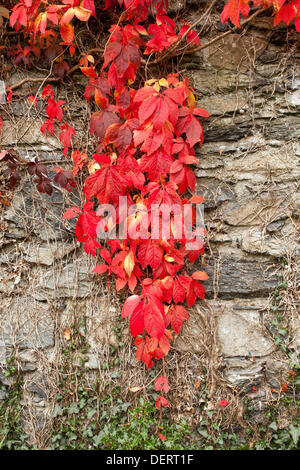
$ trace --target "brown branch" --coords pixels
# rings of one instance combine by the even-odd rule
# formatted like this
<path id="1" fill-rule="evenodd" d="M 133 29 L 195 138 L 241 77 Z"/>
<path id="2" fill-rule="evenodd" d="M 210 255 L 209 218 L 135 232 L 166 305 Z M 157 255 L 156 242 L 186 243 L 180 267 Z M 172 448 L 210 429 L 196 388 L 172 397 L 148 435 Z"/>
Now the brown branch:
<path id="1" fill-rule="evenodd" d="M 30 78 L 26 78 L 15 84 L 10 87 L 11 90 L 13 91 L 23 86 L 24 84 L 29 83 L 39 83 L 44 81 L 45 80 L 45 82 L 56 82 L 60 80 L 60 78 L 58 77 L 49 77 L 48 79 L 42 78 L 32 78 L 28 77 Z"/>
<path id="2" fill-rule="evenodd" d="M 41 83 L 39 82 L 52 83 L 58 82 L 61 80 L 59 77 L 37 78 L 32 78 L 28 77 L 15 84 L 10 87 L 13 92 L 15 90 L 27 83 Z M 66 76 L 70 75 L 80 68 L 80 64 L 78 64 L 74 66 L 67 72 Z M 95 48 L 86 52 L 85 55 L 94 53 L 96 52 L 103 53 L 104 50 L 99 48 Z"/>

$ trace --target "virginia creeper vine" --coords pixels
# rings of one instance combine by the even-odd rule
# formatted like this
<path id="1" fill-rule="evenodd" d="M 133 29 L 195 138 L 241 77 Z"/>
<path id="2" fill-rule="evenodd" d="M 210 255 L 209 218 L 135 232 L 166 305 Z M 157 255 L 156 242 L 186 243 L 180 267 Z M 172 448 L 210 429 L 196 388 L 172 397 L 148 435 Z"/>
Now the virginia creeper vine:
<path id="1" fill-rule="evenodd" d="M 62 0 L 61 4 L 55 1 L 23 0 L 14 5 L 0 7 L 0 19 L 8 17 L 10 26 L 24 35 L 23 47 L 20 43 L 10 50 L 16 64 L 30 65 L 31 58 L 42 56 L 52 64 L 46 87 L 42 81 L 42 93 L 29 96 L 30 106 L 35 106 L 40 98 L 45 101 L 47 118 L 41 127 L 41 132 L 53 134 L 58 127 L 64 156 L 71 154 L 74 166 L 69 172 L 57 167 L 54 182 L 69 191 L 75 189 L 77 173 L 81 171 L 85 178 L 83 190 L 85 201 L 82 207 L 72 207 L 64 215 L 65 220 L 77 217 L 75 234 L 85 251 L 97 259 L 97 265 L 92 272 L 114 278 L 117 291 L 127 287 L 132 293 L 123 304 L 122 317 L 129 318 L 130 331 L 137 349 L 136 356 L 151 369 L 154 359 L 159 360 L 168 354 L 174 333 L 178 334 L 189 313 L 185 305 L 192 308 L 197 298 L 204 299 L 204 288 L 202 284 L 208 277 L 206 273 L 199 271 L 189 274 L 185 271 L 186 259 L 192 264 L 204 250 L 203 244 L 195 250 L 187 250 L 185 234 L 176 238 L 176 218 L 174 213 L 171 219 L 172 230 L 168 238 L 152 239 L 151 235 L 152 227 L 148 216 L 152 205 L 179 205 L 182 215 L 184 204 L 199 204 L 204 200 L 199 196 L 193 196 L 196 180 L 193 167 L 197 162 L 194 145 L 203 143 L 203 130 L 200 118 L 209 118 L 208 112 L 196 106 L 196 96 L 187 79 L 173 73 L 165 77 L 151 78 L 142 84 L 140 70 L 151 59 L 157 64 L 178 50 L 182 53 L 201 49 L 200 39 L 189 23 L 176 24 L 168 15 L 168 0 L 105 0 L 105 8 L 115 11 L 124 6 L 117 23 L 111 25 L 103 54 L 103 64 L 99 71 L 94 55 L 102 51 L 97 48 L 81 55 L 79 62 L 71 68 L 67 56 L 76 57 L 76 45 L 75 19 L 84 22 L 99 15 L 92 0 Z M 77 131 L 64 120 L 63 111 L 64 101 L 56 99 L 50 83 L 63 79 L 79 67 L 88 80 L 83 97 L 89 102 L 94 101 L 97 109 L 91 116 L 90 131 L 98 139 L 95 151 L 90 157 L 78 147 L 71 152 L 70 148 Z M 246 19 L 251 7 L 274 8 L 274 23 L 295 21 L 296 30 L 300 32 L 300 0 L 230 0 L 225 4 L 221 17 L 223 24 L 229 19 L 238 28 L 241 13 Z M 0 153 L 0 160 L 8 162 L 4 175 L 12 189 L 20 179 L 19 166 L 25 166 L 29 174 L 35 177 L 38 191 L 52 195 L 53 183 L 45 166 L 37 160 L 29 163 L 6 149 Z M 110 204 L 118 211 L 120 195 L 124 197 L 129 208 L 136 205 L 138 209 L 133 216 L 118 217 L 116 221 L 108 220 L 101 212 L 96 211 L 97 205 Z M 99 229 L 108 232 L 126 221 L 129 233 L 122 239 L 99 240 Z M 160 377 L 156 382 L 156 389 L 167 393 L 169 389 L 166 377 Z M 130 236 L 146 223 L 147 238 Z M 168 405 L 168 400 L 161 395 L 156 402 L 157 409 Z M 13 100 L 13 92 L 19 85 L 8 88 L 8 101 Z"/>

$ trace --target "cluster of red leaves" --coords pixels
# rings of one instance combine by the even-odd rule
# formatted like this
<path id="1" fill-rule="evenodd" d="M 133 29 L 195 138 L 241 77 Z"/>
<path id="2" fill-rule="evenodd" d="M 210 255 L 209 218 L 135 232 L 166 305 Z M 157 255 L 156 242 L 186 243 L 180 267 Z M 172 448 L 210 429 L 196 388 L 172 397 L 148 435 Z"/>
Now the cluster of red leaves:
<path id="1" fill-rule="evenodd" d="M 132 25 L 127 25 L 123 28 L 112 25 L 110 43 L 107 51 L 105 60 L 113 62 L 110 73 L 118 76 L 121 81 L 131 78 L 139 64 L 140 56 L 138 48 L 142 44 L 146 44 L 145 54 L 162 51 L 178 40 L 186 32 L 190 25 L 186 23 L 176 32 L 177 27 L 174 21 L 166 15 L 168 8 L 168 0 L 105 0 L 105 8 L 111 8 L 115 6 L 123 6 L 125 10 L 121 18 L 131 21 Z M 61 46 L 69 46 L 70 55 L 73 56 L 76 46 L 74 38 L 74 27 L 72 23 L 74 18 L 87 23 L 91 16 L 96 16 L 94 0 L 49 0 L 45 2 L 38 0 L 22 0 L 12 8 L 9 20 L 9 25 L 17 30 L 23 29 L 25 34 L 29 37 L 28 44 L 23 49 L 20 44 L 12 51 L 16 64 L 23 63 L 29 65 L 31 55 L 39 57 L 46 43 L 46 58 L 50 61 L 63 55 Z M 67 62 L 61 61 L 55 65 L 53 72 L 62 79 L 69 69 Z M 151 24 L 147 30 L 139 24 L 147 19 L 149 11 L 156 13 L 156 24 Z M 199 43 L 199 39 L 195 32 L 189 31 L 186 37 L 187 43 L 195 45 Z M 145 36 L 145 41 L 140 41 L 139 35 Z"/>
<path id="2" fill-rule="evenodd" d="M 168 239 L 152 239 L 148 215 L 152 205 L 178 204 L 182 216 L 184 204 L 202 202 L 200 197 L 185 198 L 182 194 L 195 189 L 195 175 L 190 165 L 197 163 L 194 145 L 203 141 L 203 128 L 197 116 L 209 117 L 209 113 L 195 106 L 195 98 L 187 80 L 180 81 L 177 75 L 170 75 L 165 79 L 151 79 L 140 90 L 135 90 L 126 83 L 121 88 L 119 75 L 102 72 L 99 76 L 91 72 L 90 67 L 82 71 L 91 78 L 84 95 L 87 100 L 94 98 L 99 108 L 91 117 L 91 132 L 98 137 L 97 151 L 88 166 L 90 174 L 85 180 L 84 191 L 86 202 L 82 208 L 74 207 L 67 211 L 64 217 L 68 219 L 79 215 L 75 231 L 78 241 L 82 242 L 86 252 L 102 258 L 103 262 L 97 265 L 93 272 L 115 277 L 116 290 L 123 289 L 127 284 L 132 293 L 139 286 L 141 293 L 128 298 L 123 307 L 122 318 L 129 317 L 130 331 L 137 347 L 137 359 L 142 360 L 148 368 L 152 367 L 154 359 L 162 359 L 170 351 L 170 342 L 173 338 L 170 327 L 178 334 L 184 321 L 188 316 L 184 303 L 191 307 L 198 298 L 205 297 L 202 282 L 209 277 L 198 270 L 190 276 L 184 271 L 185 257 L 193 262 L 203 250 L 203 245 L 194 251 L 186 249 L 187 240 L 183 234 L 181 240 L 176 239 L 175 226 Z M 95 212 L 95 203 L 110 204 L 119 210 L 119 196 L 125 196 L 129 207 L 138 205 L 139 211 L 132 216 L 126 216 L 128 231 L 127 238 L 106 241 L 106 246 L 101 246 L 97 238 L 99 226 L 107 232 L 114 229 L 101 214 Z M 75 173 L 87 162 L 87 157 L 76 150 Z M 142 238 L 140 229 L 146 219 L 146 238 Z M 112 60 L 116 72 L 123 74 L 115 65 Z M 105 56 L 104 68 L 109 64 Z M 141 236 L 129 235 L 133 232 Z M 129 60 L 129 67 L 134 67 Z M 117 220 L 115 224 L 123 221 Z"/>
<path id="3" fill-rule="evenodd" d="M 82 208 L 74 207 L 65 212 L 64 219 L 78 218 L 74 234 L 87 253 L 102 260 L 92 272 L 114 277 L 117 291 L 127 286 L 132 293 L 138 288 L 141 293 L 129 297 L 123 307 L 122 318 L 129 317 L 130 330 L 137 347 L 137 359 L 142 360 L 148 368 L 152 367 L 153 359 L 160 359 L 168 354 L 173 336 L 171 330 L 178 334 L 188 315 L 184 303 L 191 307 L 197 299 L 205 297 L 202 282 L 209 276 L 199 271 L 189 276 L 184 269 L 186 257 L 192 263 L 204 250 L 203 243 L 193 250 L 188 250 L 186 246 L 190 240 L 185 229 L 178 239 L 177 229 L 179 222 L 185 227 L 183 206 L 187 203 L 202 203 L 200 196 L 186 197 L 187 191 L 194 192 L 196 180 L 192 166 L 197 163 L 194 146 L 203 142 L 203 129 L 199 118 L 210 116 L 205 110 L 196 107 L 196 99 L 187 79 L 180 80 L 176 73 L 162 79 L 151 79 L 138 89 L 133 87 L 142 54 L 160 53 L 185 36 L 187 44 L 199 44 L 199 39 L 186 22 L 178 28 L 175 22 L 166 15 L 168 5 L 166 0 L 116 0 L 107 0 L 106 8 L 123 5 L 126 10 L 121 17 L 131 22 L 124 25 L 120 22 L 109 29 L 110 35 L 104 51 L 104 61 L 100 73 L 96 70 L 92 56 L 84 56 L 80 63 L 82 72 L 90 79 L 84 94 L 86 101 L 94 100 L 98 110 L 91 115 L 90 129 L 97 139 L 96 151 L 91 158 L 77 148 L 72 153 L 74 167 L 72 172 L 56 168 L 54 182 L 71 192 L 76 185 L 74 178 L 80 170 L 86 169 L 90 175 L 85 179 L 83 191 L 86 200 Z M 31 39 L 31 46 L 39 38 L 56 37 L 58 28 L 64 44 L 73 46 L 74 31 L 71 22 L 73 17 L 86 22 L 95 12 L 93 0 L 64 0 L 59 5 L 53 1 L 23 0 L 12 9 L 9 24 L 19 30 L 22 26 Z M 63 155 L 68 154 L 76 130 L 63 120 L 64 100 L 56 100 L 52 89 L 49 84 L 43 89 L 42 100 L 46 102 L 47 118 L 41 127 L 41 132 L 53 134 L 59 129 L 59 139 L 63 145 Z M 168 236 L 154 237 L 149 214 L 154 203 L 159 208 L 176 205 L 180 211 L 171 215 L 171 231 Z M 46 167 L 37 160 L 27 164 L 29 174 L 36 178 L 37 189 L 50 195 L 54 189 Z M 139 211 L 110 221 L 97 209 L 95 205 L 112 204 L 118 213 L 120 196 L 125 196 L 129 209 L 137 204 Z M 99 231 L 108 232 L 125 222 L 129 228 L 126 238 L 113 238 L 102 244 L 99 243 Z M 7 176 L 13 186 L 20 178 L 15 160 L 9 155 L 4 156 L 9 165 Z M 147 18 L 150 9 L 155 15 L 155 22 L 144 27 L 140 23 Z M 37 106 L 37 97 L 29 96 L 31 106 Z M 163 216 L 160 212 L 157 225 L 162 226 Z M 142 226 L 147 233 L 142 235 Z M 193 221 L 196 215 L 194 206 Z"/>
<path id="4" fill-rule="evenodd" d="M 274 26 L 276 26 L 282 21 L 288 25 L 295 19 L 295 27 L 298 32 L 300 32 L 300 0 L 229 0 L 226 4 L 221 15 L 221 20 L 224 24 L 229 18 L 233 24 L 238 27 L 240 26 L 239 19 L 242 14 L 244 18 L 248 17 L 250 9 L 250 4 L 253 4 L 253 6 L 266 8 L 273 7 L 274 15 Z"/>
<path id="5" fill-rule="evenodd" d="M 73 207 L 63 216 L 68 219 L 79 215 L 75 231 L 78 241 L 83 243 L 86 252 L 103 260 L 92 272 L 114 277 L 117 291 L 127 286 L 132 293 L 138 288 L 141 292 L 128 298 L 123 306 L 122 317 L 129 318 L 130 331 L 137 347 L 137 359 L 143 361 L 148 368 L 152 367 L 154 359 L 160 359 L 168 354 L 173 337 L 171 328 L 177 335 L 188 316 L 184 303 L 191 307 L 198 298 L 205 297 L 202 282 L 209 276 L 199 271 L 189 276 L 184 270 L 185 258 L 192 262 L 203 252 L 203 244 L 194 250 L 187 250 L 186 245 L 188 241 L 184 232 L 179 241 L 176 235 L 176 216 L 172 215 L 172 230 L 169 237 L 154 239 L 149 215 L 152 205 L 178 205 L 181 219 L 184 203 L 201 203 L 204 199 L 197 197 L 187 198 L 182 195 L 194 191 L 196 180 L 192 166 L 197 163 L 194 146 L 203 142 L 203 130 L 199 117 L 208 117 L 209 113 L 196 106 L 196 99 L 187 79 L 180 80 L 177 74 L 171 74 L 166 78 L 149 80 L 138 90 L 132 87 L 143 53 L 162 52 L 187 31 L 188 26 L 184 24 L 176 35 L 176 23 L 163 13 L 164 2 L 155 2 L 156 22 L 146 28 L 140 25 L 141 16 L 132 24 L 112 26 L 104 54 L 104 61 L 101 72 L 97 72 L 92 62 L 88 62 L 80 69 L 90 79 L 84 94 L 87 101 L 94 100 L 99 109 L 91 115 L 90 130 L 98 140 L 96 151 L 92 156 L 92 161 L 77 150 L 73 154 L 75 174 L 87 165 L 90 175 L 86 178 L 83 190 L 86 200 L 82 208 Z M 109 221 L 94 208 L 96 204 L 112 204 L 119 215 L 119 196 L 125 196 L 129 208 L 137 205 L 139 210 L 124 220 Z M 108 232 L 124 221 L 129 229 L 126 238 L 109 240 L 103 245 L 99 243 L 99 229 Z M 151 2 L 147 1 L 131 2 L 125 1 L 124 6 L 133 8 L 130 14 L 132 18 L 137 7 L 146 12 Z M 197 36 L 191 31 L 186 41 L 198 41 Z M 146 231 L 146 237 L 142 236 L 142 225 Z M 107 2 L 107 6 L 114 6 L 115 2 Z"/>
<path id="6" fill-rule="evenodd" d="M 71 22 L 74 17 L 82 21 L 88 21 L 91 16 L 95 16 L 95 11 L 94 0 L 63 0 L 58 3 L 54 0 L 43 2 L 39 0 L 21 0 L 21 2 L 14 6 L 9 20 L 10 26 L 14 27 L 17 31 L 23 27 L 26 33 L 34 39 L 39 35 L 42 38 L 54 37 L 55 41 L 57 40 L 56 26 L 58 27 L 63 44 L 71 46 L 70 52 L 73 54 L 75 49 L 72 43 L 74 36 L 74 28 Z"/>

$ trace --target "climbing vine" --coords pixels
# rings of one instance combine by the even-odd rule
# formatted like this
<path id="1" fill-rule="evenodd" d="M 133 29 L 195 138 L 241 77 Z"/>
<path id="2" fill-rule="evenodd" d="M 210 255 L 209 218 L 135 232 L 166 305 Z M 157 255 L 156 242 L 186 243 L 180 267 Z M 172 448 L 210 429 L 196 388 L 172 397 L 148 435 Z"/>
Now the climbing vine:
<path id="1" fill-rule="evenodd" d="M 69 208 L 63 217 L 69 220 L 76 217 L 75 235 L 85 251 L 96 259 L 94 273 L 112 278 L 118 292 L 127 287 L 131 293 L 123 305 L 122 318 L 129 318 L 130 331 L 137 349 L 136 356 L 151 368 L 154 360 L 161 360 L 168 354 L 174 334 L 180 333 L 184 320 L 189 319 L 187 307 L 192 307 L 198 298 L 204 299 L 203 281 L 209 278 L 205 272 L 186 270 L 187 261 L 192 264 L 204 251 L 203 228 L 191 231 L 197 221 L 197 208 L 203 201 L 203 197 L 193 195 L 196 182 L 193 166 L 197 163 L 194 147 L 204 141 L 202 120 L 209 117 L 209 112 L 197 106 L 197 97 L 187 78 L 175 73 L 144 79 L 151 66 L 179 53 L 192 53 L 204 47 L 194 29 L 196 23 L 176 22 L 168 15 L 168 0 L 105 0 L 104 9 L 113 13 L 110 17 L 118 20 L 110 24 L 105 48 L 93 48 L 79 55 L 76 28 L 79 22 L 87 23 L 93 17 L 100 21 L 104 6 L 93 0 L 47 0 L 23 0 L 0 7 L 0 19 L 8 22 L 23 39 L 6 52 L 12 56 L 16 65 L 30 66 L 32 59 L 41 57 L 50 64 L 49 74 L 40 84 L 38 91 L 29 97 L 30 109 L 40 101 L 45 102 L 46 119 L 41 126 L 41 132 L 50 134 L 59 129 L 59 139 L 63 146 L 63 156 L 71 156 L 74 165 L 72 170 L 54 169 L 56 173 L 52 181 L 46 167 L 38 160 L 27 162 L 12 152 L 5 149 L 0 153 L 0 161 L 8 163 L 3 175 L 13 189 L 21 178 L 20 170 L 23 166 L 35 180 L 39 192 L 51 195 L 55 183 L 70 192 L 74 190 L 79 172 L 84 178 L 83 195 L 85 200 L 83 206 Z M 87 77 L 84 99 L 97 107 L 90 120 L 90 132 L 95 138 L 94 154 L 89 155 L 73 142 L 77 134 L 65 117 L 64 109 L 65 101 L 56 98 L 51 83 L 59 82 L 78 69 Z M 295 21 L 296 30 L 300 31 L 300 0 L 228 0 L 220 17 L 223 24 L 230 20 L 236 28 L 240 27 L 240 16 L 251 19 L 263 9 L 273 7 L 274 23 Z M 167 378 L 163 375 L 156 380 L 156 391 L 162 391 L 156 402 L 157 409 L 170 406 L 165 396 L 169 389 Z M 162 233 L 166 207 L 173 210 L 168 212 L 170 224 L 169 234 Z M 7 88 L 7 100 L 11 102 L 19 83 Z M 192 207 L 190 218 L 185 216 L 185 206 Z M 155 230 L 152 217 L 154 206 L 157 211 Z M 216 1 L 207 7 L 209 12 Z"/>

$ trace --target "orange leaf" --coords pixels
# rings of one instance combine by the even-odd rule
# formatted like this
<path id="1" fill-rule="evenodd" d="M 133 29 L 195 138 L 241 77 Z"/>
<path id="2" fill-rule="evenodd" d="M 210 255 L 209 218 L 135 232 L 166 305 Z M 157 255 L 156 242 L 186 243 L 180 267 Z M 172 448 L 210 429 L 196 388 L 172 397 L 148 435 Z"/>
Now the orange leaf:
<path id="1" fill-rule="evenodd" d="M 192 274 L 192 278 L 195 280 L 198 280 L 203 281 L 209 279 L 209 275 L 208 277 L 207 273 L 200 271 L 196 271 Z"/>
<path id="2" fill-rule="evenodd" d="M 282 393 L 285 393 L 287 390 L 287 385 L 285 382 L 282 387 L 282 391 L 281 389 Z"/>
<path id="3" fill-rule="evenodd" d="M 71 338 L 71 333 L 69 329 L 65 329 L 64 336 L 67 341 L 69 341 Z"/>
<path id="4" fill-rule="evenodd" d="M 61 25 L 60 32 L 62 38 L 64 42 L 68 44 L 71 43 L 74 37 L 74 29 L 72 25 L 68 23 Z"/>
<path id="5" fill-rule="evenodd" d="M 203 197 L 198 195 L 195 195 L 190 198 L 190 203 L 201 204 L 204 200 L 204 198 Z"/>

